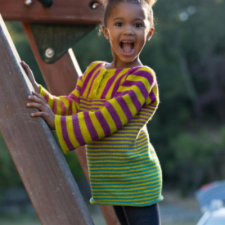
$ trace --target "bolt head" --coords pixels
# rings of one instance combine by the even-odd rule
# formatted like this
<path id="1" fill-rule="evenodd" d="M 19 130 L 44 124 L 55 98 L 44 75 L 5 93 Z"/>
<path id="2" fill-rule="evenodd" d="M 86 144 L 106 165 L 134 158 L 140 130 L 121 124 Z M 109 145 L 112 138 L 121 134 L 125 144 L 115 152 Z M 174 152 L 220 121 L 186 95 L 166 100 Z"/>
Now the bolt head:
<path id="1" fill-rule="evenodd" d="M 99 5 L 99 3 L 95 2 L 93 4 L 92 2 L 91 8 L 93 9 L 97 9 Z"/>
<path id="2" fill-rule="evenodd" d="M 55 54 L 54 50 L 52 48 L 48 48 L 47 50 L 46 48 L 45 55 L 47 58 L 52 58 Z"/>
<path id="3" fill-rule="evenodd" d="M 32 0 L 25 0 L 24 4 L 25 2 L 25 5 L 29 6 L 33 3 Z"/>

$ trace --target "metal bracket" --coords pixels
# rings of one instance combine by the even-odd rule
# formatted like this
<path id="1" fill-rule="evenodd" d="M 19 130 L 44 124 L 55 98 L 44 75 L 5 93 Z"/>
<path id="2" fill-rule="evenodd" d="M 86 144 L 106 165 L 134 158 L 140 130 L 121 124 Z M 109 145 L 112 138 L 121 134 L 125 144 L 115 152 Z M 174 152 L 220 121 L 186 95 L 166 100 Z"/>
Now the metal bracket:
<path id="1" fill-rule="evenodd" d="M 47 63 L 53 63 L 56 61 L 67 52 L 69 48 L 73 47 L 77 42 L 96 27 L 96 25 L 91 25 L 69 24 L 41 24 L 31 23 L 31 28 L 38 48 L 41 56 L 43 60 Z"/>
<path id="2" fill-rule="evenodd" d="M 50 7 L 52 5 L 52 1 L 50 0 L 37 0 L 45 7 Z"/>

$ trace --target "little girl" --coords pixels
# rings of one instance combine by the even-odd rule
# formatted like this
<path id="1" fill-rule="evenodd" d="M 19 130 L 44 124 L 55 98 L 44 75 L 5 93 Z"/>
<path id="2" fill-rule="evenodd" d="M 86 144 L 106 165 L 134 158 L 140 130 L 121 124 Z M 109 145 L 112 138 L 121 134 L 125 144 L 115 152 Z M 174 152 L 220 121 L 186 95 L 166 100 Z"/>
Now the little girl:
<path id="1" fill-rule="evenodd" d="M 154 32 L 153 15 L 152 7 L 154 0 L 109 0 L 104 3 L 105 11 L 102 29 L 104 35 L 110 42 L 113 59 L 112 63 L 96 61 L 90 64 L 83 75 L 79 78 L 75 90 L 68 96 L 56 97 L 47 92 L 43 87 L 37 84 L 29 67 L 23 61 L 22 64 L 35 90 L 34 95 L 27 98 L 31 101 L 26 106 L 36 108 L 41 111 L 32 114 L 33 117 L 43 117 L 51 129 L 56 129 L 56 133 L 63 151 L 67 153 L 85 144 L 86 150 L 92 194 L 91 203 L 95 204 L 112 205 L 121 225 L 158 225 L 160 222 L 157 203 L 163 199 L 161 194 L 162 182 L 161 168 L 155 151 L 150 143 L 146 125 L 157 109 L 159 102 L 158 88 L 155 73 L 151 68 L 142 65 L 139 55 L 146 42 L 150 40 Z"/>

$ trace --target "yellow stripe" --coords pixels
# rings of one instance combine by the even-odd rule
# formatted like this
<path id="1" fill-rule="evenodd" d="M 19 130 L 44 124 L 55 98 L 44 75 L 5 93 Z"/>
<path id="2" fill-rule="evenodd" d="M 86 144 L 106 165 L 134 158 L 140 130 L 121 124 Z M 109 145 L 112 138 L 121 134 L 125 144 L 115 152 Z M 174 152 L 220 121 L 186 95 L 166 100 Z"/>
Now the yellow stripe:
<path id="1" fill-rule="evenodd" d="M 123 162 L 127 163 L 127 160 L 120 160 L 119 162 L 117 161 L 118 162 L 118 166 L 125 165 L 127 164 L 120 164 Z M 107 161 L 109 160 L 107 160 L 102 161 L 105 162 L 111 163 L 113 161 L 111 160 Z M 138 158 L 139 160 L 144 159 L 146 159 L 146 157 L 142 157 Z M 96 159 L 94 160 L 89 159 L 90 162 L 96 162 Z M 141 161 L 137 162 L 137 163 L 141 163 L 139 162 Z M 102 165 L 102 164 L 101 163 L 101 165 Z M 108 164 L 107 163 L 107 165 L 108 165 Z"/>
<path id="2" fill-rule="evenodd" d="M 95 113 L 91 112 L 89 113 L 90 115 L 90 117 L 94 127 L 95 127 L 95 129 L 98 134 L 99 138 L 101 138 L 105 136 L 105 134 L 103 128 L 102 129 L 101 125 L 98 120 L 96 116 L 95 117 Z"/>
<path id="3" fill-rule="evenodd" d="M 117 113 L 120 118 L 121 121 L 123 125 L 127 123 L 128 121 L 127 117 L 124 112 L 120 105 L 116 100 L 113 105 L 113 106 Z"/>
<path id="4" fill-rule="evenodd" d="M 124 155 L 131 153 L 129 152 L 133 152 L 134 155 L 135 153 L 136 155 L 137 151 L 140 153 L 138 150 L 140 149 L 138 147 L 142 146 L 141 147 L 141 148 L 148 147 L 149 145 L 147 138 L 146 141 L 145 139 L 142 143 L 136 144 L 131 144 L 133 145 L 128 144 L 120 145 L 120 147 L 114 148 L 109 148 L 109 145 L 95 145 L 96 149 L 93 149 L 92 154 L 99 154 L 94 152 L 95 150 L 97 151 L 101 151 L 98 148 L 99 147 L 103 148 L 104 147 L 108 148 L 104 150 L 101 150 L 104 151 L 104 154 L 108 154 L 106 152 L 114 151 L 118 151 L 119 152 L 114 154 L 126 154 Z M 127 147 L 127 149 L 126 150 L 122 149 L 119 148 L 123 148 L 121 147 Z M 142 150 L 145 151 L 143 150 L 147 151 L 146 150 L 148 151 L 148 148 L 146 149 Z M 124 153 L 120 153 L 122 152 L 124 151 Z M 110 153 L 110 155 L 112 154 L 114 153 Z M 135 149 L 132 149 L 133 148 Z"/>
<path id="5" fill-rule="evenodd" d="M 68 100 L 64 97 L 61 97 L 61 99 L 64 104 L 66 108 L 66 114 L 64 115 L 68 115 L 69 104 Z"/>
<path id="6" fill-rule="evenodd" d="M 48 104 L 51 109 L 53 108 L 53 97 L 50 95 L 49 94 Z"/>
<path id="7" fill-rule="evenodd" d="M 86 98 L 89 91 L 90 86 L 92 82 L 92 81 L 94 78 L 94 77 L 99 70 L 99 68 L 96 68 L 94 72 L 89 80 L 89 81 L 83 94 L 84 95 L 82 96 Z M 90 91 L 90 96 L 92 95 L 93 91 L 95 84 L 94 86 L 95 82 L 94 81 Z M 93 67 L 90 68 L 90 71 L 95 67 L 98 65 L 94 64 Z M 98 76 L 102 74 L 99 73 L 97 77 L 95 79 L 96 80 L 100 77 Z"/>
<path id="8" fill-rule="evenodd" d="M 146 194 L 141 194 L 136 196 L 135 195 L 136 199 L 132 199 L 131 201 L 131 197 L 130 195 L 126 196 L 123 195 L 121 198 L 121 195 L 119 192 L 119 196 L 115 196 L 115 195 L 114 193 L 113 198 L 109 197 L 108 198 L 103 196 L 98 197 L 96 196 L 93 198 L 97 199 L 101 199 L 99 200 L 102 201 L 108 201 L 108 200 L 113 199 L 113 200 L 115 199 L 119 199 L 119 200 L 124 202 L 128 202 L 143 201 L 139 199 L 137 198 L 139 197 L 146 197 L 146 201 L 147 199 L 148 201 L 155 198 L 155 197 L 159 195 L 155 193 L 156 194 L 152 193 Z M 149 195 L 153 195 L 154 196 L 149 196 Z M 120 199 L 122 198 L 124 199 L 122 200 Z M 103 199 L 100 198 L 105 198 Z M 127 199 L 128 197 L 128 201 Z M 109 199 L 107 200 L 105 199 Z"/>
<path id="9" fill-rule="evenodd" d="M 148 79 L 144 77 L 133 75 L 129 75 L 127 78 L 127 80 L 136 82 L 140 82 L 141 81 L 144 85 L 146 89 L 146 91 L 148 91 L 149 92 L 151 88 L 151 86 Z"/>
<path id="10" fill-rule="evenodd" d="M 145 185 L 147 185 L 144 187 L 132 188 L 128 187 L 130 188 L 127 188 L 127 194 L 131 194 L 132 191 L 143 190 L 142 194 L 144 192 L 149 192 L 149 191 L 153 192 L 152 195 L 154 192 L 152 191 L 156 191 L 155 192 L 158 191 L 159 188 L 160 190 L 160 186 L 159 183 L 157 187 L 157 185 L 151 186 L 152 187 L 148 189 L 145 187 L 148 185 L 144 184 Z M 97 187 L 93 187 L 95 188 L 92 188 L 92 190 L 94 193 L 95 194 L 99 193 L 102 194 L 102 190 L 98 191 L 95 191 L 95 189 L 99 189 Z M 124 193 L 124 194 L 126 193 L 122 191 L 125 189 L 121 189 L 121 192 L 119 193 Z M 152 188 L 153 186 L 154 188 L 154 189 Z M 100 188 L 101 186 L 98 187 Z"/>
<path id="11" fill-rule="evenodd" d="M 114 181 L 115 183 L 115 179 L 113 179 L 109 182 L 108 180 L 107 182 L 101 179 L 100 180 L 98 179 L 94 179 L 97 181 L 93 181 L 92 179 L 91 184 L 95 184 L 96 185 L 100 184 L 101 188 L 104 185 L 110 184 L 111 185 Z M 160 174 L 156 177 L 154 177 L 154 181 L 149 182 L 149 177 L 145 179 L 142 179 L 141 182 L 143 182 L 143 183 L 147 181 L 148 181 L 149 185 L 150 184 L 157 182 L 160 182 L 162 178 L 161 174 Z M 129 183 L 129 184 L 133 183 L 135 186 L 137 182 L 137 180 L 132 181 L 130 180 L 126 181 L 123 181 L 123 184 Z M 116 188 L 119 185 L 115 185 Z M 157 184 L 155 186 L 159 185 L 161 184 Z M 160 178 L 157 180 L 155 179 Z M 121 186 L 120 184 L 119 186 Z"/>
<path id="12" fill-rule="evenodd" d="M 128 171 L 128 172 L 124 170 L 125 169 L 119 171 L 117 170 L 107 171 L 103 169 L 104 170 L 95 170 L 97 171 L 90 170 L 91 175 L 92 174 L 105 173 L 103 174 L 114 173 L 112 174 L 126 173 L 126 175 L 130 175 L 135 173 L 136 172 L 143 171 L 143 169 L 146 170 L 146 167 L 142 167 L 144 168 L 141 168 L 133 170 L 133 168 L 130 168 L 131 171 Z M 150 173 L 156 170 L 157 169 L 157 165 L 155 165 L 155 168 L 148 171 L 148 173 Z M 147 173 L 146 171 L 143 173 Z"/>
<path id="13" fill-rule="evenodd" d="M 57 113 L 55 114 L 61 115 L 62 113 L 61 106 L 60 102 L 61 104 L 61 99 L 57 98 L 56 105 L 56 111 Z"/>
<path id="14" fill-rule="evenodd" d="M 130 69 L 123 69 L 117 76 L 115 80 L 114 78 L 113 84 L 112 82 L 111 86 L 106 95 L 106 99 L 112 98 L 111 97 L 111 95 L 116 83 L 121 77 L 122 76 Z M 122 81 L 126 78 L 124 76 L 124 78 L 119 82 L 124 82 Z M 114 71 L 114 73 L 113 76 L 115 73 Z"/>
<path id="15" fill-rule="evenodd" d="M 130 110 L 133 116 L 137 113 L 136 107 L 134 106 L 133 102 L 130 97 L 129 95 L 124 95 L 126 96 L 122 96 L 122 97 L 129 107 Z"/>
<path id="16" fill-rule="evenodd" d="M 92 139 L 86 124 L 84 117 L 84 114 L 85 113 L 81 112 L 77 114 L 78 116 L 78 120 L 82 136 L 83 136 L 85 143 L 88 143 L 92 141 Z"/>
<path id="17" fill-rule="evenodd" d="M 145 161 L 142 161 L 142 162 L 141 166 L 139 162 L 138 165 L 134 166 L 135 165 L 132 165 L 132 169 L 136 169 L 141 168 L 144 166 L 148 166 L 150 165 L 146 164 L 148 165 L 142 163 L 146 162 L 149 162 L 149 159 Z M 120 170 L 125 169 L 123 170 L 128 169 L 130 169 L 130 167 L 125 167 L 128 165 L 127 164 L 123 164 L 126 166 L 124 167 L 122 167 L 120 163 L 119 165 L 119 169 L 122 169 Z M 111 166 L 113 167 L 110 167 L 110 164 L 105 164 L 105 166 L 109 167 L 106 169 L 111 170 L 112 168 L 112 170 L 114 169 L 115 171 L 115 167 Z M 158 164 L 157 166 L 155 163 L 152 165 L 150 166 L 157 167 L 158 169 Z M 99 165 L 95 166 L 93 167 L 99 167 Z M 102 168 L 103 170 L 105 169 L 103 168 Z M 103 165 L 102 163 L 101 166 Z"/>
<path id="18" fill-rule="evenodd" d="M 76 146 L 80 145 L 79 144 L 75 136 L 74 129 L 73 125 L 72 118 L 71 116 L 67 116 L 66 118 L 67 130 L 69 138 L 75 149 L 76 147 Z"/>
<path id="19" fill-rule="evenodd" d="M 61 147 L 64 153 L 66 153 L 70 152 L 64 140 L 62 132 L 61 121 L 61 116 L 55 115 L 55 121 L 56 133 Z"/>
<path id="20" fill-rule="evenodd" d="M 116 131 L 117 129 L 116 125 L 114 121 L 111 116 L 112 115 L 108 112 L 107 108 L 104 107 L 101 111 L 103 116 L 104 116 L 104 117 L 110 128 L 111 132 L 112 133 Z"/>
<path id="21" fill-rule="evenodd" d="M 155 173 L 147 174 L 149 175 L 142 176 L 142 175 L 147 173 L 145 172 L 141 172 L 134 174 L 136 173 L 130 174 L 121 174 L 119 175 L 120 177 L 135 176 L 131 178 L 128 178 L 128 180 L 136 179 L 138 177 L 134 175 L 138 175 L 139 179 L 140 178 L 150 177 L 155 175 L 159 173 L 158 172 L 157 170 Z M 91 174 L 92 178 L 98 178 L 96 177 L 102 178 L 103 176 L 103 179 L 106 175 L 105 174 L 97 175 Z M 107 179 L 111 177 L 112 178 L 118 178 L 118 175 L 119 174 L 109 175 L 107 173 Z"/>

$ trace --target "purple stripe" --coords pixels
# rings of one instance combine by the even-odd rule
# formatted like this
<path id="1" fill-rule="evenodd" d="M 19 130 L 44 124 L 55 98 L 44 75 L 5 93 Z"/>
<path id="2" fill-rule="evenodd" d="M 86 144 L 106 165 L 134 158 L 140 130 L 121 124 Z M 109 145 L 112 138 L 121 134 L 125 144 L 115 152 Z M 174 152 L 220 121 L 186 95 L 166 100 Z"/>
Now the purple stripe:
<path id="1" fill-rule="evenodd" d="M 118 131 L 123 125 L 120 118 L 117 113 L 116 111 L 110 102 L 105 102 L 107 103 L 103 105 L 107 108 L 107 109 L 116 125 Z"/>
<path id="2" fill-rule="evenodd" d="M 98 140 L 99 136 L 98 138 L 98 133 L 96 131 L 95 127 L 94 127 L 92 122 L 90 118 L 89 112 L 85 111 L 87 112 L 84 112 L 84 116 L 85 122 L 87 126 L 87 127 L 92 139 L 92 141 Z"/>
<path id="3" fill-rule="evenodd" d="M 108 91 L 112 85 L 117 76 L 123 69 L 117 69 L 114 75 L 109 79 L 103 92 L 100 98 L 106 99 L 105 98 L 105 97 L 108 92 Z"/>
<path id="4" fill-rule="evenodd" d="M 56 114 L 57 108 L 57 102 L 56 98 L 53 98 L 53 103 L 52 110 L 54 113 L 55 114 Z"/>
<path id="5" fill-rule="evenodd" d="M 112 96 L 114 96 L 114 95 L 118 89 L 119 86 L 122 79 L 126 76 L 128 72 L 126 73 L 117 80 L 115 84 L 112 92 Z"/>
<path id="6" fill-rule="evenodd" d="M 142 113 L 141 111 L 140 115 L 142 116 L 144 116 L 148 117 L 154 113 L 154 111 L 152 112 L 149 111 L 148 113 Z"/>
<path id="7" fill-rule="evenodd" d="M 49 98 L 49 94 L 47 93 L 45 93 L 44 97 L 47 103 L 48 103 Z"/>
<path id="8" fill-rule="evenodd" d="M 100 100 L 88 99 L 80 97 L 81 100 L 88 102 L 97 102 L 102 103 L 106 101 L 104 100 Z"/>
<path id="9" fill-rule="evenodd" d="M 92 107 L 93 106 L 98 106 L 98 107 L 102 105 L 102 104 L 103 103 L 99 104 L 85 103 L 82 102 L 79 104 L 88 106 Z"/>
<path id="10" fill-rule="evenodd" d="M 140 110 L 142 106 L 139 101 L 134 91 L 130 91 L 129 95 L 133 103 L 136 108 L 137 112 L 138 111 Z"/>
<path id="11" fill-rule="evenodd" d="M 83 95 L 83 93 L 86 89 L 88 83 L 90 79 L 93 74 L 102 64 L 103 63 L 100 63 L 96 65 L 90 72 L 85 79 L 84 83 L 83 84 L 82 90 L 81 91 L 81 95 Z"/>
<path id="12" fill-rule="evenodd" d="M 63 137 L 66 144 L 70 151 L 71 149 L 71 151 L 74 150 L 74 147 L 71 142 L 69 138 L 68 131 L 67 132 L 66 118 L 65 116 L 61 116 L 61 125 Z"/>
<path id="13" fill-rule="evenodd" d="M 137 82 L 133 81 L 127 81 L 123 83 L 123 86 L 126 87 L 130 87 L 134 86 L 134 85 L 138 87 L 142 94 L 145 99 L 148 97 L 148 91 L 146 89 L 145 85 L 140 81 L 135 81 Z"/>
<path id="14" fill-rule="evenodd" d="M 72 100 L 76 101 L 79 105 L 80 101 L 79 103 L 80 100 L 78 99 L 80 98 L 73 94 L 71 94 L 67 97 L 66 98 L 72 105 Z"/>
<path id="15" fill-rule="evenodd" d="M 99 110 L 99 106 L 98 108 L 89 108 L 82 106 L 81 107 L 80 111 L 86 111 L 95 110 Z"/>
<path id="16" fill-rule="evenodd" d="M 149 72 L 141 70 L 138 71 L 132 74 L 135 75 L 136 75 L 140 77 L 141 75 L 141 77 L 145 77 L 149 82 L 151 86 L 152 86 L 154 82 L 153 75 Z"/>
<path id="17" fill-rule="evenodd" d="M 140 65 L 139 67 L 135 67 L 131 68 L 128 72 L 130 73 L 128 74 L 133 74 L 135 72 L 140 68 L 141 68 Z"/>
<path id="18" fill-rule="evenodd" d="M 129 91 L 120 92 L 116 92 L 115 96 L 114 97 L 118 98 L 119 97 L 130 93 L 130 89 Z"/>
<path id="19" fill-rule="evenodd" d="M 143 109 L 142 107 L 142 112 L 148 113 L 149 111 L 148 107 L 149 109 L 150 107 L 150 109 L 155 111 L 156 110 L 156 106 L 151 105 L 147 105 L 146 108 L 148 109 Z"/>
<path id="20" fill-rule="evenodd" d="M 82 146 L 86 144 L 84 140 L 83 136 L 81 132 L 79 121 L 78 116 L 78 114 L 76 114 L 72 116 L 73 128 L 75 136 L 77 140 L 81 147 Z"/>
<path id="21" fill-rule="evenodd" d="M 104 131 L 105 135 L 105 136 L 109 136 L 111 133 L 110 127 L 109 126 L 107 122 L 102 114 L 102 112 L 100 111 L 96 111 L 95 114 Z"/>
<path id="22" fill-rule="evenodd" d="M 91 106 L 87 106 L 81 105 L 81 107 L 86 108 L 89 110 L 91 110 L 95 108 L 95 109 L 99 109 L 99 106 L 94 106 L 96 107 Z"/>
<path id="23" fill-rule="evenodd" d="M 121 97 L 117 99 L 117 101 L 120 105 L 124 112 L 128 120 L 128 121 L 133 117 L 131 112 L 125 100 Z"/>
<path id="24" fill-rule="evenodd" d="M 66 114 L 66 109 L 65 105 L 63 101 L 60 101 L 61 113 L 62 116 L 65 116 Z"/>
<path id="25" fill-rule="evenodd" d="M 149 95 L 150 98 L 152 102 L 155 102 L 156 101 L 156 97 L 153 91 L 154 90 L 152 90 Z"/>
<path id="26" fill-rule="evenodd" d="M 87 98 L 89 96 L 91 89 L 93 86 L 94 81 L 99 74 L 100 73 L 100 69 L 95 75 L 92 80 L 87 94 Z"/>
<path id="27" fill-rule="evenodd" d="M 81 91 L 81 87 L 77 85 L 76 88 L 76 90 L 80 92 Z"/>

